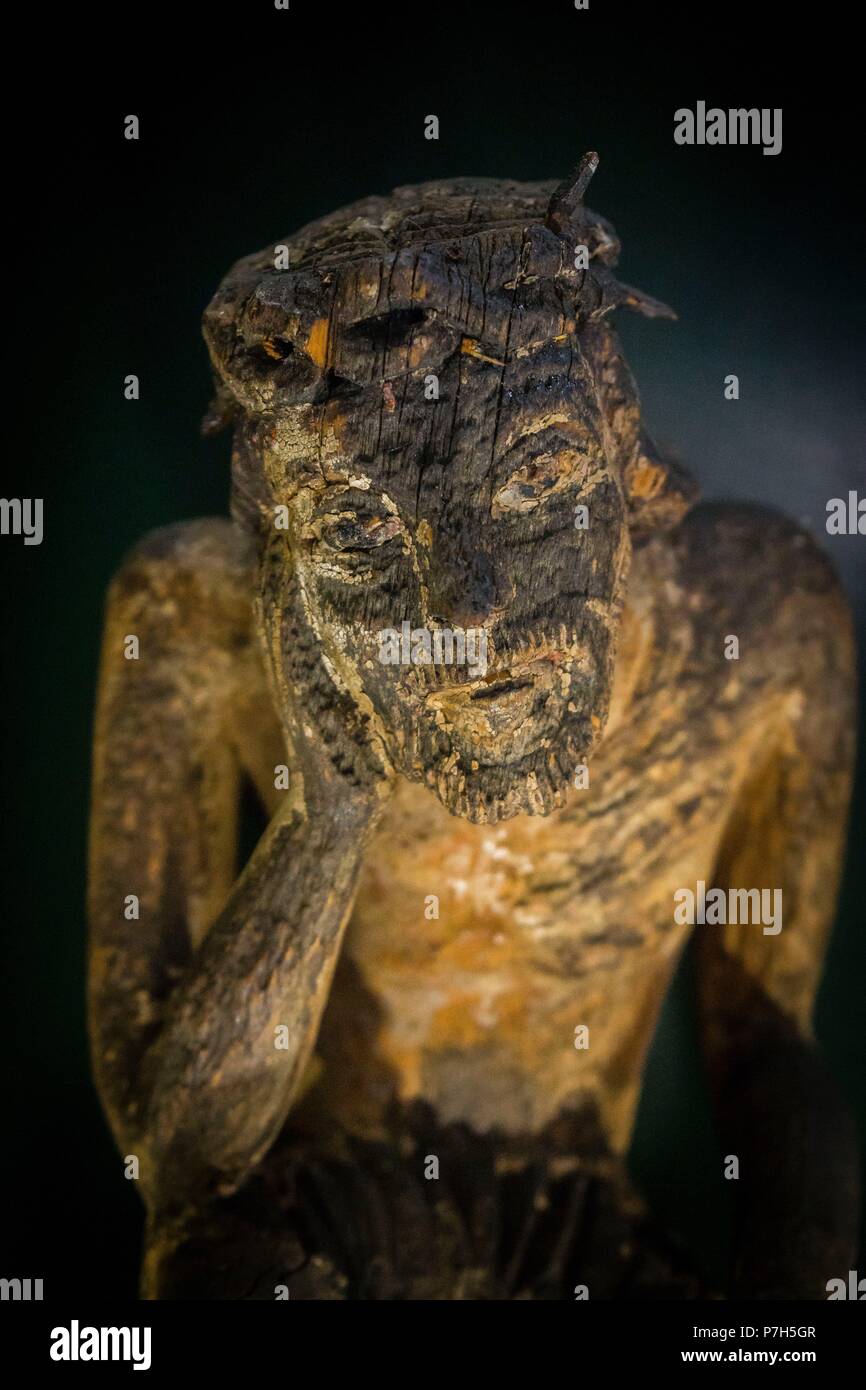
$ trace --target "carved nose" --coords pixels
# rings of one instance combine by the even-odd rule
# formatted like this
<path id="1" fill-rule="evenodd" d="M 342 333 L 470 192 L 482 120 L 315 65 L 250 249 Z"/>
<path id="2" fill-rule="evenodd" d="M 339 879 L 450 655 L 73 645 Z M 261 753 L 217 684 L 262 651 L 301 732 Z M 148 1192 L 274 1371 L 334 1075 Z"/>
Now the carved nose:
<path id="1" fill-rule="evenodd" d="M 503 602 L 493 565 L 488 556 L 477 550 L 471 556 L 455 556 L 431 565 L 428 582 L 430 616 L 439 624 L 459 628 L 480 627 Z"/>

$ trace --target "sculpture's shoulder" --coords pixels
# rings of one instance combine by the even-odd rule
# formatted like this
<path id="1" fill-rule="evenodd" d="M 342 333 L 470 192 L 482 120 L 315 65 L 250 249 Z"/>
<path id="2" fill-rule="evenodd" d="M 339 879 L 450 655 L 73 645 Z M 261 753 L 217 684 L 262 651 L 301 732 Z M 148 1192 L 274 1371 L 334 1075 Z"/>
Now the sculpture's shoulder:
<path id="1" fill-rule="evenodd" d="M 251 587 L 255 548 L 251 539 L 234 521 L 221 517 L 208 517 L 166 525 L 147 533 L 126 554 L 113 582 L 120 586 L 143 580 L 156 584 L 161 580 L 168 583 L 188 582 L 206 586 L 231 584 L 247 589 Z"/>
<path id="2" fill-rule="evenodd" d="M 147 533 L 127 554 L 113 578 L 109 590 L 106 624 L 120 618 L 124 624 L 136 622 L 153 635 L 162 651 L 180 645 L 217 648 L 236 648 L 251 640 L 254 572 L 254 547 L 247 535 L 229 519 L 214 517 L 172 524 Z"/>
<path id="3" fill-rule="evenodd" d="M 845 643 L 851 640 L 851 609 L 829 554 L 806 528 L 773 508 L 754 503 L 718 502 L 697 505 L 671 536 L 672 556 L 677 580 L 696 609 L 739 622 L 745 631 L 772 634 L 788 628 L 803 637 L 821 630 Z"/>
<path id="4" fill-rule="evenodd" d="M 730 786 L 754 756 L 766 757 L 769 746 L 794 750 L 807 767 L 850 764 L 856 727 L 856 657 L 850 606 L 827 553 L 803 527 L 776 511 L 752 504 L 715 503 L 697 506 L 675 529 L 636 547 L 629 589 L 631 648 L 626 647 L 612 706 L 610 749 L 617 751 L 641 774 L 641 748 L 651 748 L 655 767 L 661 765 L 667 740 L 672 740 L 672 762 L 686 755 L 693 770 L 703 761 L 720 787 Z"/>
<path id="5" fill-rule="evenodd" d="M 673 667 L 698 679 L 702 672 L 715 690 L 722 670 L 734 659 L 743 691 L 764 692 L 823 686 L 832 678 L 833 699 L 844 705 L 847 719 L 853 696 L 856 665 L 852 619 L 848 600 L 829 555 L 806 529 L 778 511 L 758 504 L 721 502 L 698 505 L 674 531 L 651 542 L 636 558 L 644 592 L 651 592 L 656 631 Z"/>

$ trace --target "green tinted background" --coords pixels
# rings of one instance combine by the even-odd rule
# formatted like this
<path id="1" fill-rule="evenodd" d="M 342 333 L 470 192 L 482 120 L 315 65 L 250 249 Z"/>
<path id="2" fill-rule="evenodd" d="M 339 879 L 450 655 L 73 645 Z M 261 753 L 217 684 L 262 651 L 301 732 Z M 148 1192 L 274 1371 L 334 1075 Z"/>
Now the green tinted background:
<path id="1" fill-rule="evenodd" d="M 126 1297 L 135 1293 L 141 1218 L 135 1184 L 125 1181 L 90 1083 L 84 1024 L 84 902 L 91 721 L 104 592 L 126 549 L 151 527 L 227 509 L 229 440 L 198 437 L 211 380 L 198 326 L 204 305 L 231 262 L 343 203 L 399 184 L 462 173 L 537 179 L 562 176 L 588 147 L 602 154 L 589 202 L 613 221 L 624 241 L 623 276 L 678 308 L 678 325 L 620 318 L 626 346 L 656 438 L 686 459 L 710 497 L 739 496 L 776 504 L 821 534 L 852 596 L 863 650 L 866 603 L 862 538 L 828 539 L 822 530 L 826 500 L 864 483 L 862 290 L 857 298 L 856 221 L 843 180 L 831 177 L 815 100 L 750 42 L 732 65 L 709 60 L 689 21 L 658 17 L 636 32 L 628 8 L 570 6 L 404 9 L 400 21 L 373 5 L 350 23 L 294 1 L 288 14 L 236 7 L 229 26 L 202 9 L 200 46 L 180 60 L 170 27 L 146 61 L 132 27 L 114 65 L 84 67 L 43 130 L 26 124 L 13 163 L 29 190 L 16 215 L 24 231 L 6 274 L 21 313 L 11 321 L 17 368 L 5 383 L 12 435 L 4 494 L 45 498 L 45 539 L 39 548 L 3 537 L 6 717 L 4 721 L 6 963 L 3 1275 L 44 1276 L 47 1288 Z M 633 1167 L 659 1214 L 686 1237 L 712 1276 L 724 1265 L 727 1195 L 704 1096 L 689 999 L 687 957 L 666 1007 L 651 1058 L 633 1152 Z M 819 1002 L 818 1030 L 834 1071 L 862 1120 L 866 1106 L 863 1017 L 863 853 L 851 857 Z M 770 159 L 754 148 L 680 148 L 673 143 L 673 111 L 697 102 L 785 108 L 783 153 Z M 131 111 L 141 118 L 141 141 L 124 142 L 121 121 Z M 140 402 L 124 401 L 123 378 L 132 371 L 142 380 Z M 740 377 L 740 401 L 723 400 L 722 378 L 732 371 Z M 853 822 L 863 840 L 864 800 L 861 774 Z M 424 116 L 440 119 L 439 141 L 423 139 Z"/>

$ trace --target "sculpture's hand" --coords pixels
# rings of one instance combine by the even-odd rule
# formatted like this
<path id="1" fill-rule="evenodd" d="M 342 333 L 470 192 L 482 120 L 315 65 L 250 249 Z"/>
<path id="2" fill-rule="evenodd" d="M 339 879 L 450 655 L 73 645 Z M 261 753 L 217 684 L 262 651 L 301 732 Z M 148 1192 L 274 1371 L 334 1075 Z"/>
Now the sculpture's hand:
<path id="1" fill-rule="evenodd" d="M 371 812 L 381 811 L 395 782 L 395 773 L 375 719 L 342 689 L 333 675 L 334 656 L 329 670 L 325 650 L 307 634 L 300 639 L 291 619 L 297 600 L 292 558 L 277 534 L 260 558 L 258 577 L 259 592 L 254 603 L 254 624 L 261 646 L 263 666 L 268 676 L 274 709 L 278 711 L 287 746 L 294 791 L 298 791 L 310 815 L 318 803 L 325 805 L 331 800 L 369 806 Z"/>
<path id="2" fill-rule="evenodd" d="M 282 693 L 286 735 L 289 748 L 290 789 L 295 790 L 306 815 L 339 819 L 339 808 L 344 804 L 358 812 L 364 810 L 374 822 L 378 820 L 393 790 L 396 774 L 382 743 L 361 720 L 355 707 L 336 704 L 329 708 L 324 719 L 304 709 L 303 695 L 293 689 Z"/>

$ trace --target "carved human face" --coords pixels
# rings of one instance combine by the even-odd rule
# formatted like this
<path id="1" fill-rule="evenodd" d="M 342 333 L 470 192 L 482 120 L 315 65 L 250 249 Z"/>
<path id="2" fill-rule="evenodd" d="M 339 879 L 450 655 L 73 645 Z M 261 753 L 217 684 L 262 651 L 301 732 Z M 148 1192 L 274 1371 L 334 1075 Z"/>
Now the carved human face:
<path id="1" fill-rule="evenodd" d="M 508 229 L 394 253 L 267 275 L 255 258 L 242 264 L 206 316 L 206 334 L 220 374 L 246 412 L 236 436 L 237 505 L 258 510 L 262 539 L 262 616 L 279 690 L 313 721 L 331 722 L 335 708 L 376 744 L 400 774 L 426 782 L 451 811 L 474 820 L 495 820 L 523 812 L 545 813 L 560 803 L 606 721 L 617 627 L 630 551 L 618 442 L 602 402 L 599 346 L 607 330 L 581 326 L 555 273 L 563 258 L 558 238 L 541 226 Z M 238 281 L 254 284 L 238 310 Z"/>

